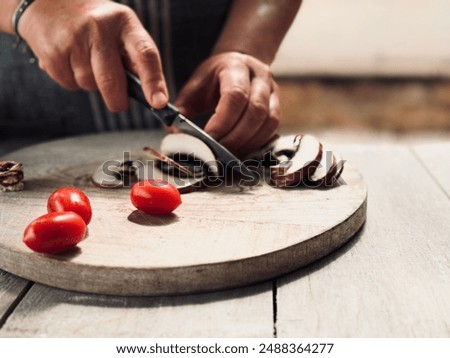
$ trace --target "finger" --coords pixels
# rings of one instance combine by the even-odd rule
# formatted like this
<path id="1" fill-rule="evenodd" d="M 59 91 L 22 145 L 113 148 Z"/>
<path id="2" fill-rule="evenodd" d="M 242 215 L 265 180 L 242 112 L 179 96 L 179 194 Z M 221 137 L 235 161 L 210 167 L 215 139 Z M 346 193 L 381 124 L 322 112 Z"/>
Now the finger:
<path id="1" fill-rule="evenodd" d="M 216 88 L 217 88 L 217 84 L 210 72 L 200 71 L 195 73 L 182 89 L 178 95 L 175 104 L 181 112 L 187 117 L 192 118 L 199 114 L 211 112 L 214 108 L 215 101 L 214 100 L 218 95 Z"/>
<path id="2" fill-rule="evenodd" d="M 46 72 L 52 79 L 63 87 L 69 90 L 75 90 L 80 89 L 74 77 L 74 74 L 71 67 L 70 62 L 68 57 L 63 57 L 57 56 L 57 60 L 44 62 L 45 61 L 39 60 L 39 64 L 40 68 Z"/>
<path id="3" fill-rule="evenodd" d="M 205 127 L 205 131 L 215 138 L 219 140 L 225 136 L 236 124 L 247 107 L 250 95 L 250 73 L 248 68 L 241 62 L 229 63 L 231 64 L 219 74 L 220 90 L 220 97 L 219 102 L 216 107 L 215 113 L 211 118 Z"/>
<path id="4" fill-rule="evenodd" d="M 272 91 L 270 99 L 270 117 L 274 119 L 279 124 L 281 120 L 282 112 L 280 97 L 280 90 L 278 84 L 274 81 L 272 81 Z"/>
<path id="5" fill-rule="evenodd" d="M 71 56 L 70 61 L 75 80 L 79 87 L 85 90 L 90 91 L 94 91 L 98 89 L 95 79 L 90 60 L 90 52 L 88 48 L 83 46 L 84 47 L 75 49 Z"/>
<path id="6" fill-rule="evenodd" d="M 150 36 L 142 27 L 137 19 L 129 24 L 129 28 L 124 31 L 122 35 L 122 40 L 126 53 L 136 70 L 139 78 L 141 82 L 145 97 L 151 106 L 158 109 L 165 107 L 168 101 L 168 93 L 162 69 L 161 59 L 156 45 L 153 41 Z"/>
<path id="7" fill-rule="evenodd" d="M 93 46 L 91 53 L 91 64 L 96 84 L 101 93 L 104 100 L 107 106 L 111 111 L 116 112 L 122 111 L 128 108 L 128 100 L 126 78 L 119 51 L 116 45 L 104 39 L 105 43 L 101 46 Z"/>
<path id="8" fill-rule="evenodd" d="M 252 146 L 252 142 L 256 141 L 260 135 L 258 132 L 265 122 L 269 115 L 270 98 L 271 90 L 271 83 L 261 78 L 256 77 L 252 80 L 250 99 L 246 109 L 236 125 L 226 136 L 221 139 L 221 143 L 232 150 L 238 151 L 242 148 Z"/>
<path id="9" fill-rule="evenodd" d="M 270 106 L 269 116 L 266 119 L 263 124 L 260 128 L 257 133 L 252 139 L 239 149 L 240 152 L 244 154 L 257 150 L 261 148 L 268 143 L 275 137 L 280 123 L 281 115 L 281 107 L 279 97 L 278 87 L 275 84 L 275 89 L 270 96 L 269 106 Z"/>

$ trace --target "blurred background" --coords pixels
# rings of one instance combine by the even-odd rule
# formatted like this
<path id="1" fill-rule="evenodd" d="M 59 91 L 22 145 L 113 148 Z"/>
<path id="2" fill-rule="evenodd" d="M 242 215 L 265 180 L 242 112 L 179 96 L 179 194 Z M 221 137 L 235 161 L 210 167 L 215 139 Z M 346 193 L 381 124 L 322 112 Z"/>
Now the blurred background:
<path id="1" fill-rule="evenodd" d="M 405 136 L 428 133 L 432 136 L 450 137 L 450 0 L 338 0 L 304 0 L 301 10 L 283 43 L 274 64 L 274 71 L 282 89 L 283 118 L 282 131 L 287 132 L 298 131 L 355 130 L 359 132 L 380 133 Z"/>
<path id="2" fill-rule="evenodd" d="M 450 140 L 450 0 L 304 0 L 300 11 L 277 55 L 273 69 L 281 89 L 283 117 L 280 133 L 308 132 L 317 135 L 324 141 L 349 143 L 385 140 L 389 141 Z M 0 155 L 45 138 L 25 137 L 6 138 L 2 137 L 0 144 Z"/>

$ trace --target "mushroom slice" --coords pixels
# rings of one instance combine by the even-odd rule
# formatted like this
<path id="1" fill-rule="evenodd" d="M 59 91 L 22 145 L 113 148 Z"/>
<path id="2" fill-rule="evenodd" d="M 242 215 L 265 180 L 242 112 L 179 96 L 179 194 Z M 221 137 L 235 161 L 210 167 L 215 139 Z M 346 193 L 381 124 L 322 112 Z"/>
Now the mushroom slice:
<path id="1" fill-rule="evenodd" d="M 12 192 L 19 191 L 23 190 L 24 186 L 22 180 L 24 176 L 23 171 L 23 165 L 20 163 L 12 161 L 0 161 L 0 192 Z"/>
<path id="2" fill-rule="evenodd" d="M 339 154 L 335 152 L 334 154 L 336 165 L 336 170 L 334 176 L 333 174 L 332 183 L 334 184 L 340 177 L 344 169 L 344 165 L 345 161 L 340 154 Z"/>
<path id="3" fill-rule="evenodd" d="M 104 188 L 121 188 L 126 186 L 130 186 L 131 183 L 137 180 L 137 165 L 139 163 L 132 160 L 124 160 L 119 159 L 117 160 L 110 160 L 106 161 L 96 168 L 91 178 L 92 182 L 97 186 Z"/>
<path id="4" fill-rule="evenodd" d="M 163 138 L 160 149 L 161 153 L 173 158 L 179 155 L 193 158 L 196 161 L 201 161 L 202 165 L 206 165 L 207 172 L 215 176 L 219 175 L 219 167 L 217 159 L 211 149 L 201 140 L 193 136 L 183 133 L 172 133 Z"/>
<path id="5" fill-rule="evenodd" d="M 329 166 L 330 159 L 327 159 L 327 163 L 322 164 L 323 159 L 320 165 L 310 179 L 311 184 L 318 186 L 333 186 L 339 178 L 344 168 L 344 161 L 341 156 L 341 155 L 335 152 L 327 151 L 325 155 L 327 157 L 329 157 L 331 152 L 332 158 L 331 157 L 332 165 L 330 168 Z M 328 165 L 326 168 L 329 168 L 326 170 L 322 169 L 322 165 Z"/>
<path id="6" fill-rule="evenodd" d="M 310 177 L 314 172 L 320 163 L 322 155 L 322 145 L 313 135 L 303 135 L 301 138 L 299 147 L 292 158 L 287 162 L 283 162 L 278 165 L 271 168 L 272 181 L 275 185 L 280 187 L 300 184 L 304 179 Z"/>
<path id="7" fill-rule="evenodd" d="M 144 175 L 138 179 L 140 180 L 155 179 L 160 179 L 165 181 L 175 186 L 181 194 L 192 192 L 197 190 L 203 187 L 204 177 L 185 177 L 175 176 L 171 175 L 157 166 L 153 165 L 154 166 L 147 166 L 144 171 Z"/>
<path id="8" fill-rule="evenodd" d="M 272 144 L 273 145 L 271 150 L 274 156 L 278 158 L 281 157 L 293 157 L 298 150 L 303 136 L 301 135 L 289 135 L 287 136 L 282 136 L 275 140 Z"/>
<path id="9" fill-rule="evenodd" d="M 320 162 L 322 154 L 322 147 L 321 143 L 317 139 L 317 138 L 311 135 L 302 135 L 298 149 L 294 155 L 291 159 L 291 165 L 283 175 L 289 175 L 304 169 L 313 165 L 317 167 Z"/>
<path id="10" fill-rule="evenodd" d="M 20 163 L 12 161 L 0 161 L 0 192 L 10 192 L 19 191 L 23 190 L 24 186 L 22 180 L 24 176 L 23 171 L 23 165 Z"/>
<path id="11" fill-rule="evenodd" d="M 155 179 L 161 179 L 170 183 L 176 187 L 181 194 L 192 192 L 202 187 L 205 176 L 203 172 L 200 176 L 189 168 L 182 165 L 166 155 L 161 153 L 154 149 L 147 147 L 144 148 L 145 153 L 153 159 L 150 163 L 148 160 L 144 166 L 144 170 L 139 172 L 138 175 L 138 180 Z"/>
<path id="12" fill-rule="evenodd" d="M 336 172 L 336 159 L 333 153 L 329 148 L 324 146 L 322 152 L 322 157 L 320 162 L 313 174 L 310 176 L 309 181 L 314 185 L 320 186 L 325 184 L 326 186 L 331 181 L 334 176 Z"/>

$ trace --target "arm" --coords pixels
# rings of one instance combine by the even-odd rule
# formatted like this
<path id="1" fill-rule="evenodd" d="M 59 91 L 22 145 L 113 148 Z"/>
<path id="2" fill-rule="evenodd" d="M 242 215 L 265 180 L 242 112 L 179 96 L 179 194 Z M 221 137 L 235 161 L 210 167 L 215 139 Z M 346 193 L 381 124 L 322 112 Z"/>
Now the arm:
<path id="1" fill-rule="evenodd" d="M 24 12 L 19 22 L 19 32 L 38 58 L 40 67 L 54 80 L 64 87 L 70 89 L 99 90 L 111 111 L 124 111 L 128 105 L 127 87 L 124 67 L 125 65 L 140 77 L 147 101 L 155 108 L 163 108 L 167 102 L 167 90 L 163 74 L 159 52 L 154 42 L 133 11 L 128 7 L 109 0 L 36 0 Z M 12 33 L 11 18 L 19 0 L 1 0 L 0 31 Z"/>
<path id="2" fill-rule="evenodd" d="M 186 115 L 190 116 L 211 111 L 215 112 L 204 129 L 236 154 L 245 154 L 259 148 L 269 141 L 276 133 L 281 118 L 278 86 L 273 79 L 270 67 L 277 51 L 301 4 L 301 0 L 234 0 L 227 21 L 211 55 L 196 71 L 180 93 L 177 104 Z"/>
<path id="3" fill-rule="evenodd" d="M 240 52 L 250 55 L 267 64 L 271 64 L 280 45 L 284 37 L 292 23 L 300 7 L 302 0 L 234 0 L 229 16 L 222 33 L 213 51 L 214 54 L 232 51 Z"/>
<path id="4" fill-rule="evenodd" d="M 13 34 L 13 30 L 11 24 L 11 20 L 14 12 L 19 3 L 19 0 L 2 0 L 0 3 L 0 32 L 4 32 L 6 33 Z"/>

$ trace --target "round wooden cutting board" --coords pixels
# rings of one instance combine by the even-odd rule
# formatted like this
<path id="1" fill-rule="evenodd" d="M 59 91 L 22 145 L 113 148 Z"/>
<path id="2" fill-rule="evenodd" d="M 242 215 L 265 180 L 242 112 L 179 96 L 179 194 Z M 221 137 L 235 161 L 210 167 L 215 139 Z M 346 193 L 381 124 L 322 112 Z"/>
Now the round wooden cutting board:
<path id="1" fill-rule="evenodd" d="M 163 134 L 156 132 L 124 132 L 79 137 L 50 142 L 11 153 L 5 159 L 24 163 L 25 191 L 12 193 L 0 193 L 0 268 L 27 279 L 63 289 L 95 293 L 122 295 L 158 295 L 202 292 L 241 286 L 266 280 L 295 270 L 327 255 L 347 242 L 363 224 L 366 216 L 366 185 L 361 177 L 347 162 L 342 177 L 345 183 L 329 189 L 276 189 L 264 183 L 254 187 L 215 188 L 182 195 L 183 203 L 172 215 L 161 217 L 148 216 L 134 209 L 129 199 L 129 189 L 103 189 L 95 187 L 89 179 L 95 168 L 106 160 L 123 158 L 123 152 L 132 152 L 145 146 L 158 147 Z M 88 193 L 93 209 L 93 217 L 88 229 L 87 238 L 74 249 L 62 255 L 45 255 L 32 252 L 22 242 L 22 234 L 28 223 L 46 212 L 46 201 L 51 192 L 61 186 L 76 186 Z"/>

